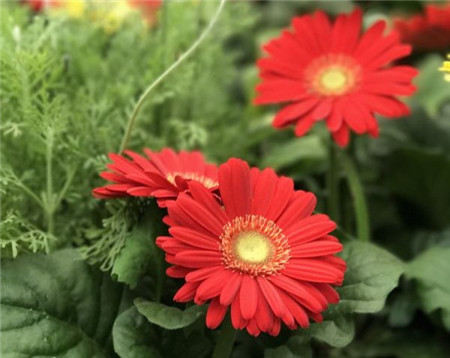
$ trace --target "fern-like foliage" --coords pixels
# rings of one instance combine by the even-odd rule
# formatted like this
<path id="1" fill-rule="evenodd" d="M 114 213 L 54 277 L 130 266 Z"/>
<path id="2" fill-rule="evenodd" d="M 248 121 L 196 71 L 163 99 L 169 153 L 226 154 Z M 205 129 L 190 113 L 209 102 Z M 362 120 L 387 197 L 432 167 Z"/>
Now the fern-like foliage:
<path id="1" fill-rule="evenodd" d="M 102 228 L 90 228 L 86 230 L 85 237 L 88 243 L 81 247 L 80 251 L 83 256 L 89 263 L 99 265 L 102 270 L 107 271 L 111 269 L 115 260 L 120 252 L 131 229 L 136 223 L 144 211 L 145 205 L 141 201 L 130 199 L 132 200 L 120 200 L 108 202 L 106 206 L 109 216 L 102 220 Z"/>
<path id="2" fill-rule="evenodd" d="M 3 257 L 9 257 L 14 258 L 21 252 L 33 252 L 31 253 L 42 252 L 49 253 L 51 245 L 55 239 L 54 237 L 38 229 L 29 223 L 23 218 L 18 216 L 17 213 L 9 212 L 0 223 L 1 240 L 0 243 Z"/>
<path id="3" fill-rule="evenodd" d="M 91 189 L 104 183 L 97 175 L 106 166 L 107 153 L 118 151 L 130 113 L 141 93 L 156 78 L 196 40 L 216 10 L 217 2 L 166 2 L 160 12 L 156 26 L 148 28 L 133 15 L 126 19 L 115 32 L 109 33 L 85 18 L 71 18 L 44 14 L 32 15 L 29 9 L 12 2 L 2 2 L 0 14 L 1 67 L 0 90 L 2 94 L 0 106 L 1 163 L 2 221 L 12 220 L 7 214 L 12 212 L 32 226 L 21 226 L 21 233 L 26 234 L 29 227 L 30 237 L 39 232 L 56 239 L 48 249 L 69 245 L 81 245 L 88 260 L 108 268 L 114 260 L 131 222 L 124 209 L 105 204 L 91 197 Z M 218 161 L 250 151 L 247 143 L 249 123 L 244 118 L 248 100 L 242 91 L 233 91 L 234 86 L 240 86 L 241 74 L 236 64 L 242 57 L 242 46 L 235 46 L 256 23 L 249 4 L 235 3 L 226 8 L 210 35 L 194 55 L 169 76 L 153 93 L 142 109 L 128 147 L 137 151 L 145 147 L 157 150 L 168 145 L 176 149 L 202 149 L 211 161 Z M 97 231 L 98 223 L 109 215 L 103 229 Z M 6 246 L 13 237 L 2 236 L 1 243 Z M 87 231 L 89 239 L 83 239 Z M 27 243 L 22 248 L 28 250 Z"/>

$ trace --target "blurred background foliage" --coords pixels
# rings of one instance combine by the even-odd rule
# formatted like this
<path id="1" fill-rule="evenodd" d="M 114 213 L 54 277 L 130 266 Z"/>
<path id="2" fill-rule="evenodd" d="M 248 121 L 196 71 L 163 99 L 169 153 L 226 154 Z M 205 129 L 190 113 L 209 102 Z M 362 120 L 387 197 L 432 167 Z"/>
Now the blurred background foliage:
<path id="1" fill-rule="evenodd" d="M 1 83 L 1 244 L 3 257 L 17 257 L 22 251 L 49 252 L 68 246 L 82 247 L 89 262 L 111 268 L 124 243 L 121 223 L 128 220 L 122 204 L 107 205 L 92 198 L 91 189 L 104 183 L 97 175 L 105 167 L 108 152 L 117 152 L 128 120 L 136 100 L 146 87 L 198 37 L 217 7 L 216 1 L 164 2 L 154 26 L 147 27 L 134 12 L 111 32 L 83 18 L 60 15 L 33 14 L 30 9 L 15 2 L 1 2 Z M 447 249 L 450 245 L 450 87 L 438 70 L 445 56 L 443 51 L 416 52 L 406 60 L 419 68 L 418 91 L 409 101 L 412 116 L 394 121 L 380 118 L 381 134 L 377 141 L 366 137 L 356 137 L 348 151 L 355 155 L 369 201 L 373 240 L 412 265 L 380 315 L 358 318 L 356 341 L 346 348 L 332 349 L 317 343 L 317 357 L 448 357 L 448 332 L 450 328 L 450 288 Z M 128 147 L 136 152 L 146 147 L 156 150 L 169 146 L 178 149 L 201 149 L 210 161 L 220 163 L 233 156 L 240 157 L 259 167 L 269 166 L 295 179 L 297 187 L 315 192 L 319 198 L 319 212 L 326 196 L 324 175 L 327 169 L 327 132 L 318 126 L 303 139 L 295 138 L 290 130 L 276 132 L 270 125 L 276 108 L 257 108 L 252 105 L 257 74 L 255 61 L 261 54 L 261 45 L 289 24 L 292 16 L 320 8 L 331 14 L 345 12 L 357 5 L 365 8 L 367 25 L 382 17 L 390 23 L 393 16 L 409 16 L 422 10 L 427 1 L 230 1 L 212 32 L 199 49 L 153 92 L 140 114 Z M 261 357 L 264 345 L 243 335 L 234 357 Z M 445 303 L 427 308 L 424 298 L 428 293 L 422 282 L 441 276 L 437 301 Z M 353 207 L 349 199 L 341 202 L 344 215 L 340 226 L 347 232 L 354 233 Z M 296 355 L 296 348 L 287 355 L 277 355 L 276 349 L 265 354 L 269 357 L 307 357 L 308 352 Z M 95 230 L 108 230 L 109 239 L 99 243 Z M 274 348 L 287 340 L 283 335 L 265 345 Z M 116 216 L 102 229 L 98 224 L 111 213 Z M 342 192 L 349 192 L 342 182 Z"/>

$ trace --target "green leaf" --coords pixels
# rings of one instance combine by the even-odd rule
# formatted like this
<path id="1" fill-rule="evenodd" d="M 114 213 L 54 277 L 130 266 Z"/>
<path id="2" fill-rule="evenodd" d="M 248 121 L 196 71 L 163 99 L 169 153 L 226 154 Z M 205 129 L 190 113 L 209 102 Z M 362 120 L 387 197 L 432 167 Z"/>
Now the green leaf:
<path id="1" fill-rule="evenodd" d="M 313 323 L 307 332 L 313 337 L 335 347 L 343 347 L 347 345 L 353 340 L 355 332 L 354 322 L 351 317 L 351 313 L 374 313 L 381 310 L 389 293 L 397 286 L 399 278 L 404 270 L 404 265 L 400 260 L 385 250 L 372 244 L 355 241 L 350 241 L 344 245 L 344 249 L 341 255 L 347 264 L 347 268 L 343 285 L 337 289 L 340 295 L 340 302 L 327 310 L 324 315 L 324 321 L 320 323 Z"/>
<path id="2" fill-rule="evenodd" d="M 286 344 L 273 349 L 266 349 L 264 352 L 264 358 L 312 358 L 312 351 L 307 338 L 297 335 L 290 338 Z"/>
<path id="3" fill-rule="evenodd" d="M 311 336 L 328 344 L 334 347 L 344 347 L 348 345 L 353 339 L 355 334 L 355 329 L 353 320 L 350 316 L 346 315 L 337 315 L 329 318 L 325 317 L 323 323 L 316 323 L 312 324 L 308 331 L 311 335 Z"/>
<path id="4" fill-rule="evenodd" d="M 84 263 L 75 250 L 67 249 L 48 256 L 38 254 L 21 256 L 15 260 L 3 260 L 1 275 L 2 286 L 1 295 L 1 352 L 3 357 L 36 357 L 46 356 L 70 358 L 86 357 L 99 358 L 107 357 L 107 341 L 120 304 L 122 293 L 120 286 L 112 282 L 109 277 Z"/>
<path id="5" fill-rule="evenodd" d="M 418 292 L 424 308 L 427 314 L 439 309 L 442 309 L 442 320 L 447 329 L 450 331 L 450 248 L 438 247 L 434 247 L 421 254 L 414 260 L 407 265 L 406 274 L 408 278 L 417 280 L 418 284 Z"/>
<path id="6" fill-rule="evenodd" d="M 113 326 L 113 335 L 114 349 L 121 358 L 157 358 L 161 357 L 158 351 L 153 347 L 149 345 L 152 336 L 154 333 L 150 324 L 137 310 L 135 307 L 131 307 L 119 316 Z"/>
<path id="7" fill-rule="evenodd" d="M 128 284 L 131 288 L 135 288 L 141 275 L 146 271 L 150 263 L 155 261 L 153 255 L 155 248 L 155 230 L 150 219 L 144 219 L 128 234 L 125 240 L 124 245 L 119 254 L 114 262 L 112 270 L 112 274 L 116 276 L 118 281 Z"/>
<path id="8" fill-rule="evenodd" d="M 164 305 L 160 303 L 147 301 L 137 298 L 134 303 L 138 311 L 146 317 L 148 321 L 163 328 L 172 330 L 189 326 L 197 320 L 204 312 L 204 307 L 195 305 L 190 307 L 183 311 L 177 308 Z"/>
<path id="9" fill-rule="evenodd" d="M 279 170 L 296 164 L 297 172 L 301 171 L 297 166 L 301 165 L 303 169 L 309 169 L 323 163 L 327 156 L 326 149 L 319 136 L 310 134 L 300 140 L 297 138 L 291 139 L 283 143 L 277 143 L 267 154 L 264 158 L 261 164 L 262 167 L 270 167 L 276 170 Z"/>
<path id="10" fill-rule="evenodd" d="M 372 244 L 353 241 L 344 245 L 344 249 L 341 256 L 346 261 L 347 265 L 343 286 L 338 289 L 341 299 L 336 308 L 339 312 L 346 313 L 374 313 L 380 311 L 383 307 L 388 294 L 398 285 L 399 276 L 404 272 L 404 264 L 396 257 L 387 251 Z"/>

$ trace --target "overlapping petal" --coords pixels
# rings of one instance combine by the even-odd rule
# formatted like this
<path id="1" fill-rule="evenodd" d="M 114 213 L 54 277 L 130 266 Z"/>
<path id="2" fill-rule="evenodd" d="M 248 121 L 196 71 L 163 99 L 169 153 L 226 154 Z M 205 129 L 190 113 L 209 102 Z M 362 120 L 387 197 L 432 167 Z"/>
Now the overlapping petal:
<path id="1" fill-rule="evenodd" d="M 206 324 L 210 328 L 216 328 L 225 317 L 226 311 L 230 311 L 232 324 L 237 329 L 245 329 L 251 334 L 257 336 L 263 331 L 275 336 L 279 333 L 282 323 L 291 329 L 308 327 L 310 319 L 321 321 L 321 311 L 326 309 L 329 303 L 337 303 L 339 298 L 333 287 L 342 283 L 345 269 L 345 261 L 333 255 L 342 250 L 342 246 L 336 238 L 330 235 L 336 225 L 325 215 L 313 215 L 316 202 L 315 196 L 307 192 L 294 190 L 292 179 L 278 177 L 272 169 L 261 170 L 249 167 L 243 160 L 231 159 L 226 163 L 220 166 L 218 176 L 221 201 L 203 186 L 193 181 L 188 183 L 190 194 L 180 194 L 177 200 L 168 205 L 169 236 L 159 237 L 156 244 L 166 252 L 166 260 L 173 266 L 166 271 L 171 277 L 184 278 L 186 282 L 175 295 L 174 300 L 182 302 L 193 301 L 198 304 L 209 302 Z M 259 260 L 259 255 L 253 256 L 253 249 L 258 250 L 256 246 L 250 249 L 236 246 L 241 237 L 247 237 L 247 244 L 254 244 L 255 240 L 267 243 L 259 246 L 272 245 L 272 254 L 263 252 L 263 260 Z M 230 265 L 224 241 L 231 239 L 233 265 L 240 260 L 236 266 Z M 277 265 L 268 267 L 270 261 L 280 260 Z M 288 250 L 288 256 L 283 256 L 283 250 Z"/>
<path id="2" fill-rule="evenodd" d="M 104 199 L 130 196 L 145 197 L 155 197 L 160 207 L 166 207 L 168 202 L 175 200 L 179 194 L 187 190 L 189 181 L 196 182 L 211 191 L 217 190 L 218 184 L 217 167 L 212 164 L 208 164 L 201 153 L 197 151 L 190 152 L 182 151 L 177 153 L 171 149 L 166 148 L 159 152 L 155 152 L 145 149 L 146 157 L 131 151 L 126 151 L 124 156 L 112 153 L 108 155 L 112 161 L 107 167 L 110 171 L 102 172 L 99 176 L 113 183 L 93 190 L 93 196 Z"/>

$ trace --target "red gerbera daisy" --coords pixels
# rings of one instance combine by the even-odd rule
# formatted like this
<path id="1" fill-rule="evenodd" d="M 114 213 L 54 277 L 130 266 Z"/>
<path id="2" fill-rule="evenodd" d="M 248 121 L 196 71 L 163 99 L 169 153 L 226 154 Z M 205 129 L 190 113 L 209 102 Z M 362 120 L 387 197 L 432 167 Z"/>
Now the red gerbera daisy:
<path id="1" fill-rule="evenodd" d="M 292 19 L 293 31 L 285 30 L 280 37 L 269 42 L 263 47 L 270 57 L 258 60 L 262 82 L 257 88 L 259 95 L 254 102 L 258 104 L 289 102 L 287 106 L 278 112 L 273 123 L 274 127 L 280 128 L 292 124 L 296 124 L 295 134 L 299 137 L 307 133 L 316 121 L 324 120 L 338 145 L 345 146 L 349 140 L 349 128 L 359 134 L 368 132 L 373 137 L 378 136 L 378 124 L 374 117 L 375 112 L 388 117 L 397 117 L 406 115 L 410 112 L 407 106 L 394 97 L 398 95 L 410 95 L 416 90 L 411 81 L 418 71 L 408 66 L 388 66 L 392 61 L 408 55 L 411 51 L 410 46 L 401 44 L 397 32 L 383 37 L 385 25 L 384 21 L 377 22 L 361 37 L 362 12 L 357 8 L 350 14 L 339 15 L 333 25 L 321 10 L 312 15 L 306 15 Z"/>
<path id="2" fill-rule="evenodd" d="M 342 250 L 342 246 L 337 239 L 329 234 L 337 226 L 325 215 L 312 215 L 317 200 L 312 193 L 294 190 L 293 181 L 285 177 L 277 177 L 272 168 L 261 171 L 255 168 L 251 170 L 245 161 L 232 159 L 219 167 L 219 189 L 223 206 L 218 203 L 212 194 L 196 182 L 189 182 L 190 195 L 182 194 L 168 206 L 168 215 L 164 220 L 170 227 L 170 237 L 159 237 L 156 242 L 166 253 L 166 261 L 173 265 L 167 271 L 168 275 L 175 278 L 184 278 L 186 282 L 175 295 L 174 300 L 181 302 L 193 301 L 198 304 L 210 302 L 206 318 L 207 327 L 214 329 L 219 325 L 230 306 L 232 324 L 237 329 L 246 328 L 249 333 L 256 336 L 261 332 L 278 335 L 282 321 L 291 329 L 309 326 L 309 318 L 321 321 L 321 313 L 329 303 L 338 303 L 339 297 L 331 285 L 341 285 L 346 265 L 343 260 L 332 255 Z"/>
<path id="3" fill-rule="evenodd" d="M 447 3 L 445 6 L 426 5 L 424 14 L 420 14 L 407 19 L 401 18 L 396 18 L 394 21 L 394 28 L 400 33 L 402 40 L 411 44 L 416 50 L 445 50 L 450 48 L 450 4 Z"/>
<path id="4" fill-rule="evenodd" d="M 93 195 L 98 198 L 113 198 L 127 196 L 153 197 L 157 198 L 160 207 L 165 207 L 167 201 L 176 199 L 180 192 L 187 190 L 189 181 L 196 181 L 212 192 L 217 189 L 217 167 L 213 164 L 206 163 L 202 154 L 197 151 L 190 152 L 182 151 L 177 154 L 171 149 L 165 148 L 159 154 L 146 149 L 144 151 L 148 157 L 148 159 L 132 151 L 124 151 L 131 159 L 126 158 L 120 155 L 112 153 L 108 155 L 113 162 L 107 166 L 111 171 L 101 172 L 101 177 L 114 183 L 93 190 Z"/>

